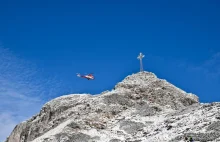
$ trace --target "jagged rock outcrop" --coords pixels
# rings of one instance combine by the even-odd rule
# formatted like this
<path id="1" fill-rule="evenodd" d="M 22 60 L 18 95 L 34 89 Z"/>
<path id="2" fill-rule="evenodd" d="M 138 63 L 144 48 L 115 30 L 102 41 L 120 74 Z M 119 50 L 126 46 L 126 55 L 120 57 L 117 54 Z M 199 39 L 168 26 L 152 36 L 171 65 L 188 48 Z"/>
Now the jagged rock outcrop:
<path id="1" fill-rule="evenodd" d="M 44 105 L 39 113 L 28 120 L 17 125 L 6 141 L 7 142 L 143 142 L 178 142 L 182 141 L 184 136 L 192 136 L 195 140 L 202 141 L 212 141 L 220 139 L 220 115 L 219 111 L 220 107 L 220 103 L 203 104 L 199 103 L 199 98 L 195 95 L 184 91 L 176 87 L 165 80 L 157 78 L 155 74 L 148 72 L 141 72 L 128 76 L 121 82 L 117 84 L 113 90 L 104 92 L 99 95 L 81 94 L 77 94 L 62 96 L 52 100 Z"/>

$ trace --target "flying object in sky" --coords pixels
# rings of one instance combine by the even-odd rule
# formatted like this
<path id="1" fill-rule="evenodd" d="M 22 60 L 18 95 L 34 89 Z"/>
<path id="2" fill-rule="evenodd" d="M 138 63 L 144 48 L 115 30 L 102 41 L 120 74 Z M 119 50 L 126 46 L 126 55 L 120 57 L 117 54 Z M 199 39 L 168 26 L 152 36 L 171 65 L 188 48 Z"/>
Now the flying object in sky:
<path id="1" fill-rule="evenodd" d="M 79 75 L 81 74 L 77 73 L 77 76 L 82 78 L 86 78 L 88 80 L 94 80 L 94 76 L 91 74 L 83 75 Z"/>

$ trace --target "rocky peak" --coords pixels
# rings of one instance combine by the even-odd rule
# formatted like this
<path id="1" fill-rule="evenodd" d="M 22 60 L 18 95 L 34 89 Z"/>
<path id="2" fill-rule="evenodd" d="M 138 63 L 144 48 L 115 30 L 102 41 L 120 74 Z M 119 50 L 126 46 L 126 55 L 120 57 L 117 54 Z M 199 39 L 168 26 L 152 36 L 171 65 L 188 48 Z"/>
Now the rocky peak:
<path id="1" fill-rule="evenodd" d="M 199 98 L 195 95 L 191 93 L 187 93 L 179 88 L 170 83 L 163 79 L 159 79 L 154 73 L 143 71 L 145 72 L 141 72 L 127 76 L 123 81 L 118 83 L 115 87 L 115 91 L 116 90 L 124 92 L 130 92 L 130 94 L 134 97 L 155 103 L 164 106 L 168 106 L 172 108 L 177 109 L 194 104 L 199 102 Z"/>
<path id="2" fill-rule="evenodd" d="M 125 77 L 125 79 L 121 82 L 118 84 L 139 84 L 141 85 L 149 83 L 152 81 L 157 79 L 157 76 L 153 73 L 145 71 L 142 72 L 134 73 L 131 75 L 127 75 L 129 76 Z"/>
<path id="3" fill-rule="evenodd" d="M 100 95 L 80 94 L 74 94 L 62 96 L 54 99 L 45 104 L 37 115 L 34 116 L 30 119 L 16 126 L 6 142 L 57 142 L 61 141 L 66 142 L 86 142 L 90 141 L 99 142 L 105 142 L 137 140 L 145 139 L 149 136 L 151 141 L 156 141 L 159 136 L 153 137 L 167 127 L 171 129 L 178 126 L 165 126 L 166 121 L 171 117 L 177 121 L 181 118 L 173 117 L 174 115 L 178 116 L 195 110 L 196 109 L 201 108 L 197 96 L 186 92 L 176 87 L 165 80 L 157 78 L 155 74 L 148 72 L 141 72 L 127 76 L 125 79 L 118 83 L 112 91 L 103 91 Z M 158 141 L 165 141 L 171 138 L 164 138 L 161 134 L 161 139 Z M 213 106 L 213 115 L 217 108 Z M 198 114 L 202 120 L 202 115 Z M 169 135 L 169 132 L 164 132 L 168 135 Z"/>

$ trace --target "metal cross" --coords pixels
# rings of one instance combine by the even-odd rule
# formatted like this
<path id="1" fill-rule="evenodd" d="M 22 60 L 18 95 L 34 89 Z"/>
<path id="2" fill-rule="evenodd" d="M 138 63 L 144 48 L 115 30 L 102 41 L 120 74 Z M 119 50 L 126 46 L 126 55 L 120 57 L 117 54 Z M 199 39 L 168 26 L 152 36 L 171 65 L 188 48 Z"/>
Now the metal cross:
<path id="1" fill-rule="evenodd" d="M 137 58 L 139 61 L 140 59 L 140 72 L 144 71 L 143 70 L 143 65 L 142 60 L 145 56 L 145 54 L 144 56 L 141 52 Z"/>

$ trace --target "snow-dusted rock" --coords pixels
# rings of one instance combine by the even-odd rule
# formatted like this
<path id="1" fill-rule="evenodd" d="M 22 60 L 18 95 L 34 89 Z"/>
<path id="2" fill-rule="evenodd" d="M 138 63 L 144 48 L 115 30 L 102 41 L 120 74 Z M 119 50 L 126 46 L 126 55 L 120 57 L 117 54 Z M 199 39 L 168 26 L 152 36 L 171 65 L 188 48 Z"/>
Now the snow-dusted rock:
<path id="1" fill-rule="evenodd" d="M 165 80 L 157 78 L 155 74 L 148 72 L 141 72 L 127 76 L 122 82 L 117 83 L 112 91 L 103 91 L 100 95 L 80 94 L 65 95 L 54 99 L 45 104 L 42 108 L 41 111 L 30 119 L 16 126 L 6 142 L 143 142 L 182 142 L 184 136 L 191 136 L 198 141 L 214 141 L 220 139 L 220 115 L 219 111 L 220 107 L 220 103 L 203 104 L 199 103 L 199 98 L 195 95 L 184 91 L 176 87 Z"/>

